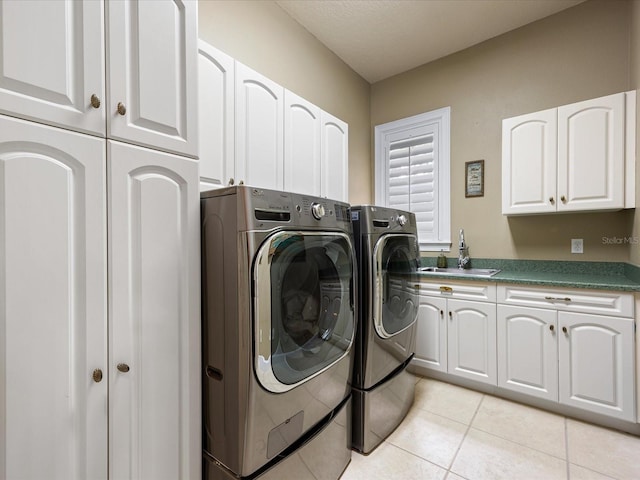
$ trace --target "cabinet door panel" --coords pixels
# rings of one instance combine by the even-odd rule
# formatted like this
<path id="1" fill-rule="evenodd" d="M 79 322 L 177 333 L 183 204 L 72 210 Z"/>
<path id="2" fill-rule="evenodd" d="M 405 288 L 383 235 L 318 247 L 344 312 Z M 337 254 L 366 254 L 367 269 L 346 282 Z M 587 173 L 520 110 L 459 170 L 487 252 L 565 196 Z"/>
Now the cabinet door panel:
<path id="1" fill-rule="evenodd" d="M 557 108 L 503 120 L 502 139 L 502 214 L 512 214 L 539 213 L 556 211 L 556 200 L 557 122 Z"/>
<path id="2" fill-rule="evenodd" d="M 104 83 L 104 6 L 102 1 L 81 2 L 73 0 L 31 1 L 7 1 L 0 3 L 0 29 L 3 47 L 0 52 L 0 112 L 45 123 L 100 135 L 105 135 L 105 107 L 93 108 L 89 102 L 93 93 L 104 103 L 105 90 Z"/>
<path id="3" fill-rule="evenodd" d="M 200 40 L 199 45 L 199 105 L 199 143 L 201 190 L 207 190 L 218 187 L 226 186 L 235 175 L 234 166 L 234 62 L 232 58 Z"/>
<path id="4" fill-rule="evenodd" d="M 558 196 L 566 199 L 558 201 L 558 211 L 568 211 L 602 209 L 624 209 L 625 101 L 624 93 L 559 107 L 558 113 Z"/>
<path id="5" fill-rule="evenodd" d="M 447 372 L 447 340 L 446 299 L 425 296 L 421 296 L 417 319 L 417 327 L 415 353 L 413 363 L 419 366 L 443 372 Z"/>
<path id="6" fill-rule="evenodd" d="M 285 90 L 284 129 L 285 138 L 284 149 L 284 190 L 321 196 L 321 168 L 320 159 L 321 129 L 320 118 L 321 112 L 319 108 L 289 91 Z"/>
<path id="7" fill-rule="evenodd" d="M 630 421 L 635 421 L 634 387 L 635 383 L 634 362 L 634 320 L 563 312 L 558 312 L 559 334 L 560 402 L 595 412 Z"/>
<path id="8" fill-rule="evenodd" d="M 322 171 L 321 175 L 322 181 L 321 192 L 322 196 L 332 199 L 348 202 L 348 125 L 342 121 L 323 111 L 321 116 L 322 136 L 322 144 L 321 148 L 322 164 Z"/>
<path id="9" fill-rule="evenodd" d="M 125 0 L 108 3 L 109 88 L 108 123 L 108 137 L 194 157 L 198 157 L 197 122 L 197 4 L 191 0 L 151 1 L 140 1 Z M 122 103 L 127 111 L 124 115 L 117 113 L 117 103 Z"/>
<path id="10" fill-rule="evenodd" d="M 200 439 L 199 338 L 199 284 L 198 239 L 199 215 L 197 162 L 158 152 L 110 141 L 108 145 L 110 199 L 109 204 L 110 334 L 110 470 L 113 478 L 154 480 L 184 478 L 199 478 Z M 115 367 L 122 362 L 131 368 L 125 374 Z"/>
<path id="11" fill-rule="evenodd" d="M 497 309 L 498 369 L 498 386 L 512 390 L 547 399 L 557 401 L 558 395 L 557 332 L 557 313 L 553 310 L 535 309 L 498 305 Z"/>
<path id="12" fill-rule="evenodd" d="M 274 82 L 236 61 L 236 180 L 252 186 L 276 189 L 283 189 L 283 166 L 284 162 L 283 151 L 283 115 L 284 111 L 283 88 Z"/>
<path id="13" fill-rule="evenodd" d="M 0 477 L 62 480 L 105 479 L 107 475 L 107 381 L 94 382 L 91 375 L 94 369 L 106 370 L 106 251 L 105 140 L 20 120 L 0 116 L 0 291 L 0 461 Z"/>
<path id="14" fill-rule="evenodd" d="M 448 330 L 448 371 L 453 374 L 494 385 L 497 383 L 496 346 L 496 305 L 456 300 L 448 300 L 449 321 Z"/>

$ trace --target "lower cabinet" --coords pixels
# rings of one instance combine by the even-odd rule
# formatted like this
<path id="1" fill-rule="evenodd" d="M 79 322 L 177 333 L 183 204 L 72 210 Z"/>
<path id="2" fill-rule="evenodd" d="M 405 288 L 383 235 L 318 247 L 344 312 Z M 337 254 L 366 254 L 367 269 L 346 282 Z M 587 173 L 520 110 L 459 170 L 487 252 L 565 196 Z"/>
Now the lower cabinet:
<path id="1" fill-rule="evenodd" d="M 462 300 L 456 297 L 483 296 L 482 290 L 477 287 L 457 285 L 452 287 L 447 285 L 439 296 L 421 295 L 418 313 L 416 349 L 413 363 L 417 366 L 475 380 L 480 382 L 496 385 L 497 378 L 496 361 L 496 304 L 489 302 Z"/>
<path id="2" fill-rule="evenodd" d="M 0 116 L 0 253 L 0 464 L 0 478 L 34 480 L 189 479 L 200 478 L 200 429 L 199 210 L 197 161 L 21 120 Z"/>

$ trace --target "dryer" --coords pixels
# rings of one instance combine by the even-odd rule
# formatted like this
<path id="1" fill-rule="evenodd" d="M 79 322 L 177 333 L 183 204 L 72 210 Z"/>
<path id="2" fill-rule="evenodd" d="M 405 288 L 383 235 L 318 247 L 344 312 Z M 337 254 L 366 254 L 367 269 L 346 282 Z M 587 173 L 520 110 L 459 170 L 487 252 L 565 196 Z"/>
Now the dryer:
<path id="1" fill-rule="evenodd" d="M 350 461 L 350 385 L 352 362 L 352 346 L 355 335 L 355 262 L 349 204 L 310 196 L 243 186 L 235 186 L 201 193 L 202 253 L 203 403 L 203 463 L 205 479 L 232 478 L 310 478 L 337 479 Z"/>
<path id="2" fill-rule="evenodd" d="M 358 297 L 359 303 L 353 377 L 353 417 L 352 448 L 367 455 L 396 428 L 406 415 L 413 402 L 415 387 L 415 377 L 406 370 L 414 354 L 416 334 L 416 321 L 419 303 L 419 270 L 420 262 L 415 215 L 410 212 L 368 205 L 352 207 L 352 218 L 359 279 Z"/>

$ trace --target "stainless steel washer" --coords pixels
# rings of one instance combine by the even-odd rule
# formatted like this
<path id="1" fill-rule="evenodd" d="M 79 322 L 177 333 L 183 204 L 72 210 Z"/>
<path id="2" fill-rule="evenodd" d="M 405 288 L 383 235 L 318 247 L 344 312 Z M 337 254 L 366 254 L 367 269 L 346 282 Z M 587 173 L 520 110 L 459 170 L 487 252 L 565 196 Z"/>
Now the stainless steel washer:
<path id="1" fill-rule="evenodd" d="M 359 306 L 353 377 L 353 421 L 352 446 L 355 450 L 368 454 L 394 430 L 406 415 L 414 399 L 415 377 L 405 369 L 414 355 L 418 306 L 419 282 L 418 274 L 420 262 L 415 217 L 413 213 L 376 206 L 354 206 L 351 211 L 358 268 L 359 284 L 358 292 Z"/>
<path id="2" fill-rule="evenodd" d="M 350 460 L 350 423 L 347 419 L 350 403 L 350 378 L 352 363 L 352 345 L 355 334 L 355 262 L 349 204 L 309 196 L 242 186 L 201 193 L 202 238 L 203 418 L 204 479 L 268 476 L 289 471 L 297 478 L 338 478 Z M 310 452 L 323 452 L 331 457 L 303 462 L 307 473 L 298 471 L 302 457 Z"/>

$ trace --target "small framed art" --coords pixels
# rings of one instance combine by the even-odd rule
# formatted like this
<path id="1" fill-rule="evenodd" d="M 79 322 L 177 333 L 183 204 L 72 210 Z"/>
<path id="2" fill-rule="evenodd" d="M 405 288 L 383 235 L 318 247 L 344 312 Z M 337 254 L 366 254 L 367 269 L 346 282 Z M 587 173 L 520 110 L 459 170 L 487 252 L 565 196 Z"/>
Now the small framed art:
<path id="1" fill-rule="evenodd" d="M 484 160 L 477 160 L 475 161 L 470 161 L 465 163 L 465 197 L 479 197 L 484 196 Z"/>

